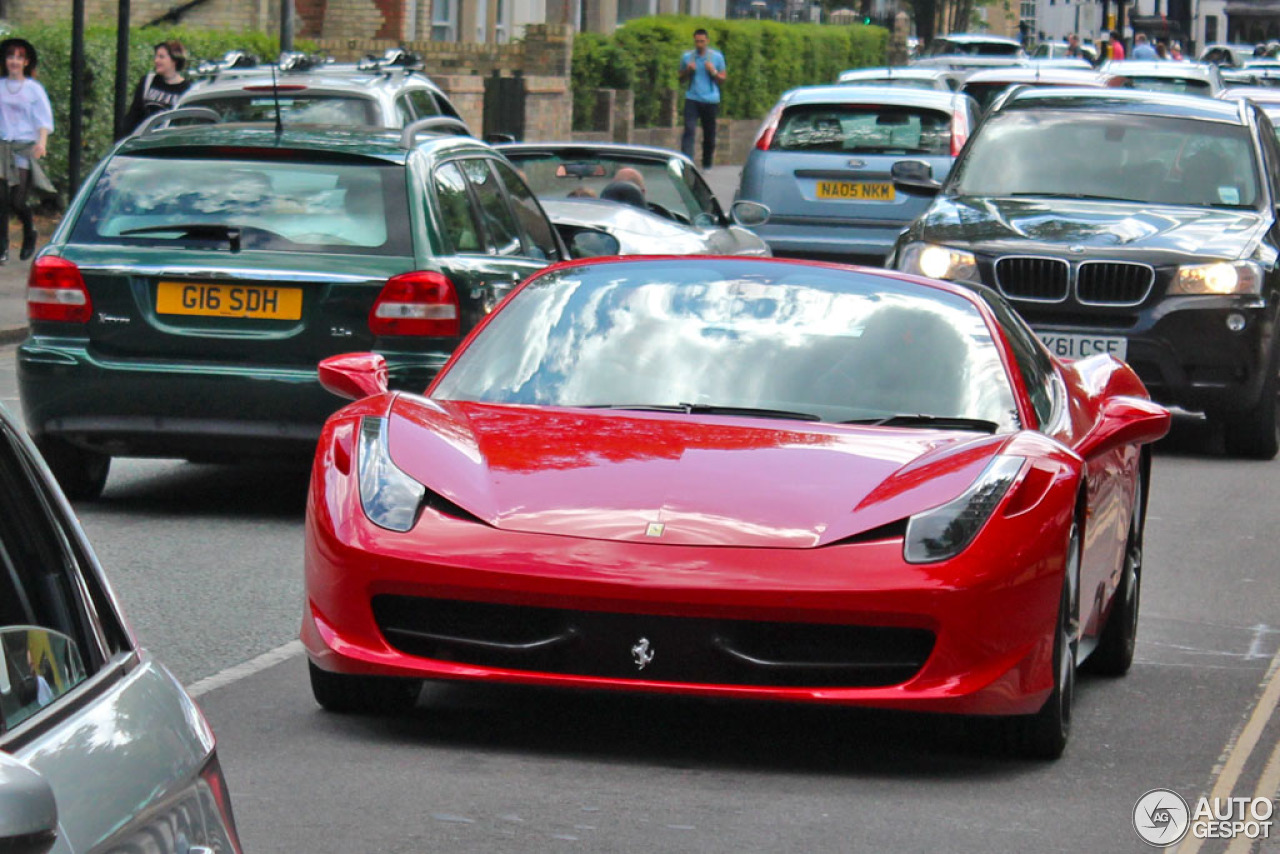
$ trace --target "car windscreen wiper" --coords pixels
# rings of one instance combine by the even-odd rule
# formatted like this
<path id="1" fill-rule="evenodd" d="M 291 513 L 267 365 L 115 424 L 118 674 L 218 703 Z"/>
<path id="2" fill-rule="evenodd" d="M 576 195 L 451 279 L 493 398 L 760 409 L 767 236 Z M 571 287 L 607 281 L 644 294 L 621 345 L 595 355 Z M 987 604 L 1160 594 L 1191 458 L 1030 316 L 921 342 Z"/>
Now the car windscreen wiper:
<path id="1" fill-rule="evenodd" d="M 1027 197 L 1088 200 L 1121 201 L 1130 202 L 1137 201 L 1129 198 L 1105 195 L 1059 192 L 1014 192 L 1006 195 L 1013 198 Z"/>
<path id="2" fill-rule="evenodd" d="M 646 411 L 671 412 L 690 414 L 740 415 L 755 417 L 780 418 L 807 421 L 822 421 L 821 417 L 815 414 L 795 411 L 765 408 L 747 407 L 682 402 L 677 404 L 596 404 L 584 406 L 583 408 Z"/>
<path id="3" fill-rule="evenodd" d="M 177 233 L 183 238 L 190 238 L 206 240 L 228 240 L 232 252 L 239 251 L 242 233 L 242 227 L 218 223 L 182 223 L 130 229 L 120 232 L 120 236 L 138 236 L 165 233 Z"/>
<path id="4" fill-rule="evenodd" d="M 909 427 L 917 426 L 935 429 L 952 429 L 995 433 L 999 428 L 998 423 L 988 420 L 955 416 L 945 416 L 921 414 L 896 414 L 885 417 L 852 420 L 840 422 L 846 424 L 862 424 L 874 426 Z"/>

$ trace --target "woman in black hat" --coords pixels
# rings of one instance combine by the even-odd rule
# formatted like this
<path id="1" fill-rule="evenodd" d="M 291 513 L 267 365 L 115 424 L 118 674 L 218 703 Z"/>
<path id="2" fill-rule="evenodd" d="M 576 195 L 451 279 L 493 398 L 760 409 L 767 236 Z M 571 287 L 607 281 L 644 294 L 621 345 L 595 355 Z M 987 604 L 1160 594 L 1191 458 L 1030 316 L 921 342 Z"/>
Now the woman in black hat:
<path id="1" fill-rule="evenodd" d="M 0 182 L 0 264 L 8 261 L 8 228 L 11 214 L 16 214 L 24 229 L 20 258 L 25 261 L 34 253 L 37 235 L 28 198 L 32 184 L 48 192 L 53 190 L 38 161 L 45 156 L 47 139 L 53 128 L 53 115 L 49 99 L 43 86 L 31 77 L 37 65 L 37 54 L 30 42 L 20 38 L 8 38 L 0 43 L 0 55 L 3 59 L 5 75 L 0 82 L 0 173 L 4 177 Z"/>

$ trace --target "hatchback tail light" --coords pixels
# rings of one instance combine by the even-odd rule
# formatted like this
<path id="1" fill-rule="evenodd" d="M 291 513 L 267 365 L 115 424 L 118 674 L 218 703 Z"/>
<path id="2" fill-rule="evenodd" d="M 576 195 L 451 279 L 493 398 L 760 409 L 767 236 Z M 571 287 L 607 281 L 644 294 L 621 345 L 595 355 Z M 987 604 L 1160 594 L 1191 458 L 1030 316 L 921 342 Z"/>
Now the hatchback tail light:
<path id="1" fill-rule="evenodd" d="M 411 336 L 456 337 L 460 335 L 460 308 L 456 289 L 448 278 L 438 272 L 420 271 L 394 276 L 388 280 L 370 312 L 369 327 L 376 336 Z"/>
<path id="2" fill-rule="evenodd" d="M 35 321 L 50 321 L 72 323 L 88 323 L 92 316 L 92 303 L 79 268 L 74 263 L 57 256 L 42 256 L 33 263 L 28 278 L 27 297 L 28 319 Z"/>
<path id="3" fill-rule="evenodd" d="M 754 146 L 757 150 L 769 150 L 779 124 L 783 109 L 780 102 L 767 114 L 758 131 Z"/>
<path id="4" fill-rule="evenodd" d="M 969 133 L 968 119 L 964 111 L 959 109 L 952 115 L 951 130 L 951 156 L 958 156 L 966 143 Z"/>

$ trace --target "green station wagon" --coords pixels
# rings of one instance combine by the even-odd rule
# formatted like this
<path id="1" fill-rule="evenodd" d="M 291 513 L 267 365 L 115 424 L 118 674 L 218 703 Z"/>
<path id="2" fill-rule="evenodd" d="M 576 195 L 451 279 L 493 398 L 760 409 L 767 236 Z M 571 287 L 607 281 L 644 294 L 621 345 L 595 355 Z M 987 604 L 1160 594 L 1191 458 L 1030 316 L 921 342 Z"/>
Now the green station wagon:
<path id="1" fill-rule="evenodd" d="M 510 163 L 482 141 L 429 130 L 447 119 L 422 121 L 401 131 L 285 127 L 280 133 L 265 125 L 202 125 L 144 132 L 121 143 L 91 174 L 50 243 L 34 262 L 28 287 L 29 336 L 18 351 L 19 391 L 28 429 L 69 496 L 92 499 L 102 492 L 112 456 L 157 456 L 216 461 L 312 454 L 321 426 L 340 401 L 319 386 L 316 365 L 325 357 L 347 351 L 376 351 L 386 358 L 392 387 L 422 390 L 465 335 L 518 281 L 568 254 L 538 202 Z"/>

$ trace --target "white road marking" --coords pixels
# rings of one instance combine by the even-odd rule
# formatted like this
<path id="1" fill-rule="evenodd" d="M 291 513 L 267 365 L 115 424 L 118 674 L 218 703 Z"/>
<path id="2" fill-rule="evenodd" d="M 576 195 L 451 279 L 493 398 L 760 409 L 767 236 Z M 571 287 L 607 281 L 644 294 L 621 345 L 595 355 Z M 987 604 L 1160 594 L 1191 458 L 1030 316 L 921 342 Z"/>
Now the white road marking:
<path id="1" fill-rule="evenodd" d="M 1212 798 L 1226 798 L 1231 796 L 1247 761 L 1257 745 L 1268 722 L 1280 704 L 1280 679 L 1275 678 L 1280 670 L 1280 651 L 1274 655 L 1261 685 L 1262 692 L 1242 730 L 1229 741 L 1214 772 L 1215 781 L 1208 796 Z M 1179 854 L 1195 854 L 1205 841 L 1189 833 L 1175 850 Z M 1262 777 L 1267 778 L 1267 772 L 1272 770 L 1272 763 L 1277 761 L 1275 752 Z"/>
<path id="2" fill-rule="evenodd" d="M 225 669 L 213 675 L 197 681 L 186 687 L 187 692 L 194 698 L 231 684 L 267 669 L 302 653 L 304 648 L 300 640 L 294 640 L 249 660 Z"/>

